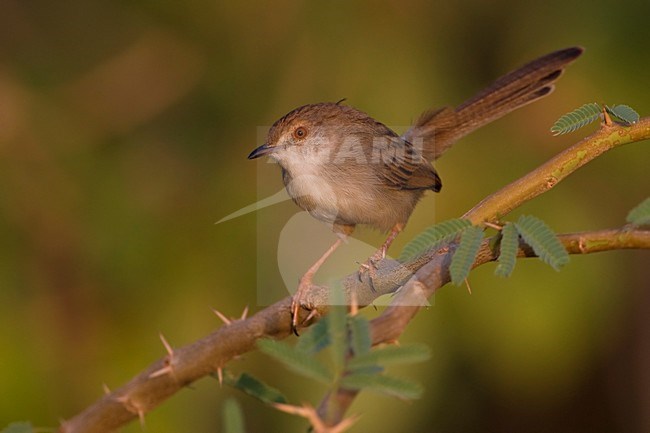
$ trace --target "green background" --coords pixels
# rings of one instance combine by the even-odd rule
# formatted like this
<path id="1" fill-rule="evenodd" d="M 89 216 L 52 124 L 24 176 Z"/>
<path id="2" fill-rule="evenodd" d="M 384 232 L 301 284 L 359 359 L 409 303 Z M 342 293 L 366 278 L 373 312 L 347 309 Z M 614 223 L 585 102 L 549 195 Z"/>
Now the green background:
<path id="1" fill-rule="evenodd" d="M 297 208 L 290 201 L 214 226 L 216 220 L 282 188 L 278 167 L 245 158 L 263 139 L 257 131 L 300 104 L 343 99 L 389 125 L 408 125 L 426 108 L 459 103 L 500 75 L 550 50 L 581 44 L 588 50 L 566 73 L 554 94 L 462 140 L 436 164 L 445 186 L 440 195 L 424 198 L 392 252 L 434 221 L 459 216 L 485 196 L 548 159 L 596 127 L 556 138 L 548 130 L 557 117 L 587 102 L 631 104 L 642 116 L 650 112 L 648 30 L 649 2 L 483 1 L 444 2 L 406 1 L 258 2 L 172 1 L 68 2 L 1 0 L 0 5 L 0 391 L 0 424 L 24 419 L 51 428 L 102 396 L 102 383 L 116 389 L 165 352 L 157 336 L 160 331 L 174 347 L 187 344 L 220 326 L 210 307 L 236 317 L 246 305 L 258 311 L 258 291 L 284 296 L 273 244 Z M 621 251 L 575 258 L 560 274 L 534 259 L 520 262 L 512 279 L 495 278 L 491 264 L 471 274 L 472 296 L 462 287 L 445 287 L 409 327 L 402 340 L 427 342 L 434 353 L 429 363 L 390 371 L 425 384 L 423 399 L 408 403 L 370 394 L 361 395 L 351 410 L 364 415 L 352 431 L 404 432 L 639 432 L 650 431 L 649 252 Z M 515 213 L 536 214 L 560 233 L 620 226 L 628 210 L 648 196 L 648 142 L 633 144 L 607 154 Z M 233 394 L 242 402 L 249 432 L 304 431 L 304 421 L 274 411 L 207 378 L 169 400 L 146 417 L 148 432 L 219 432 L 222 401 Z M 324 390 L 306 382 L 255 352 L 231 364 L 235 371 L 251 371 L 286 392 L 293 402 L 318 402 Z M 378 244 L 382 236 L 367 229 L 359 234 L 363 240 Z M 123 431 L 139 432 L 135 422 Z"/>

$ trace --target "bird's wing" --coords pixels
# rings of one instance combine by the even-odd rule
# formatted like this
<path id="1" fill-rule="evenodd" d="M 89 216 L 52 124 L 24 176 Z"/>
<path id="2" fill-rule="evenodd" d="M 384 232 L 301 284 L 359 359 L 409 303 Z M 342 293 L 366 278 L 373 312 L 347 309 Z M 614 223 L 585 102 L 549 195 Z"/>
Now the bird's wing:
<path id="1" fill-rule="evenodd" d="M 417 148 L 407 141 L 400 137 L 387 137 L 379 143 L 374 144 L 379 152 L 375 152 L 375 156 L 379 158 L 380 175 L 390 187 L 397 189 L 419 190 L 428 189 L 439 191 L 442 185 L 439 177 L 431 163 L 424 159 L 421 153 Z"/>

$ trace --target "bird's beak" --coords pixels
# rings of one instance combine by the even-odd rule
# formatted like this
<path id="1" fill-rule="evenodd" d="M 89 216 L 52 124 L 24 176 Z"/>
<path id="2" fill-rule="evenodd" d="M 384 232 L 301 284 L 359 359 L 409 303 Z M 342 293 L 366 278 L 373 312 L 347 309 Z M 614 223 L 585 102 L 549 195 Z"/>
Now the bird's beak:
<path id="1" fill-rule="evenodd" d="M 254 159 L 265 155 L 275 150 L 275 147 L 270 146 L 266 143 L 251 152 L 248 157 L 248 159 Z"/>

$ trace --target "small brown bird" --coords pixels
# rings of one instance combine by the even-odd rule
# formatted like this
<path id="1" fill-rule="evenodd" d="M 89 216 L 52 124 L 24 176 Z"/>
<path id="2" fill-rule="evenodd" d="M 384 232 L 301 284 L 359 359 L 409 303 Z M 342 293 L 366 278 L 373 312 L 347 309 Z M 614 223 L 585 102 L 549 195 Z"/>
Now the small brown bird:
<path id="1" fill-rule="evenodd" d="M 387 250 L 403 227 L 426 190 L 441 191 L 441 180 L 431 163 L 460 138 L 516 109 L 550 94 L 564 68 L 584 52 L 581 47 L 572 47 L 545 55 L 498 79 L 491 85 L 454 109 L 448 107 L 424 113 L 402 137 L 360 110 L 337 103 L 321 103 L 305 105 L 290 112 L 280 119 L 270 128 L 266 142 L 247 157 L 252 159 L 267 155 L 281 165 L 283 182 L 294 202 L 317 219 L 332 224 L 339 238 L 302 277 L 292 303 L 292 327 L 297 327 L 298 312 L 303 300 L 319 267 L 354 229 L 357 224 L 366 224 L 390 233 L 384 243 L 359 271 L 373 270 L 376 262 L 384 258 Z"/>

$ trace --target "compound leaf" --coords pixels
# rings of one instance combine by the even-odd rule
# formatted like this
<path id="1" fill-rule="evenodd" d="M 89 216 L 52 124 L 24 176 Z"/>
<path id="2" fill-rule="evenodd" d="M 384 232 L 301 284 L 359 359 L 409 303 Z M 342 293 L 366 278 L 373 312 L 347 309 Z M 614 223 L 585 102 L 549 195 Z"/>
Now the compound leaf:
<path id="1" fill-rule="evenodd" d="M 457 285 L 461 284 L 468 276 L 475 259 L 483 238 L 483 228 L 476 226 L 472 226 L 462 231 L 461 239 L 458 247 L 452 258 L 449 270 L 451 275 L 452 282 Z"/>
<path id="2" fill-rule="evenodd" d="M 495 275 L 503 277 L 509 277 L 513 272 L 516 262 L 516 257 L 519 244 L 518 241 L 519 235 L 515 226 L 511 223 L 507 223 L 502 229 L 499 247 L 499 251 L 498 264 L 495 270 Z"/>
<path id="3" fill-rule="evenodd" d="M 357 356 L 363 355 L 370 352 L 372 343 L 369 324 L 368 320 L 360 316 L 356 315 L 356 316 L 349 317 L 348 325 L 350 334 L 350 345 L 354 355 Z"/>
<path id="4" fill-rule="evenodd" d="M 452 240 L 458 236 L 462 231 L 471 226 L 471 222 L 464 219 L 451 219 L 434 225 L 429 227 L 419 234 L 405 246 L 398 260 L 403 262 L 415 257 L 428 250 L 432 249 L 441 244 Z"/>
<path id="5" fill-rule="evenodd" d="M 392 396 L 403 399 L 415 399 L 421 396 L 423 389 L 420 384 L 407 380 L 390 376 L 373 374 L 364 374 L 360 373 L 347 375 L 342 378 L 340 384 L 342 388 L 354 390 L 368 390 Z"/>
<path id="6" fill-rule="evenodd" d="M 638 122 L 640 117 L 638 113 L 633 109 L 627 105 L 622 104 L 611 107 L 605 106 L 608 113 L 614 116 L 625 124 L 630 125 Z"/>
<path id="7" fill-rule="evenodd" d="M 347 365 L 351 368 L 357 368 L 376 365 L 401 364 L 412 363 L 424 361 L 430 358 L 431 354 L 429 347 L 423 344 L 411 344 L 401 346 L 391 345 L 377 348 L 363 355 L 356 356 L 349 361 Z"/>
<path id="8" fill-rule="evenodd" d="M 329 336 L 330 346 L 330 354 L 336 368 L 340 369 L 344 363 L 345 357 L 348 351 L 347 330 L 347 309 L 343 306 L 345 303 L 342 287 L 335 285 L 330 291 L 329 301 L 331 306 L 328 316 L 327 325 L 327 331 Z"/>
<path id="9" fill-rule="evenodd" d="M 257 399 L 265 403 L 287 403 L 287 399 L 280 391 L 275 388 L 270 386 L 254 377 L 246 373 L 242 373 L 239 377 L 234 377 L 227 374 L 224 378 L 224 382 L 228 385 L 232 386 Z"/>
<path id="10" fill-rule="evenodd" d="M 234 399 L 230 398 L 224 402 L 223 411 L 223 429 L 224 433 L 245 433 L 243 413 L 240 404 Z"/>
<path id="11" fill-rule="evenodd" d="M 569 261 L 569 256 L 564 247 L 560 242 L 554 232 L 543 221 L 538 218 L 531 216 L 522 215 L 515 224 L 517 230 L 527 244 L 532 247 L 536 255 L 543 261 L 557 270 Z"/>
<path id="12" fill-rule="evenodd" d="M 588 103 L 577 109 L 560 117 L 553 125 L 551 128 L 552 135 L 559 135 L 572 132 L 585 126 L 600 118 L 602 110 L 598 103 Z"/>
<path id="13" fill-rule="evenodd" d="M 627 216 L 626 220 L 630 223 L 638 226 L 650 224 L 650 198 L 648 198 L 642 202 L 630 211 Z"/>
<path id="14" fill-rule="evenodd" d="M 34 433 L 35 430 L 30 422 L 13 422 L 3 429 L 0 433 Z"/>
<path id="15" fill-rule="evenodd" d="M 333 376 L 327 366 L 313 356 L 286 344 L 273 340 L 268 339 L 258 340 L 257 345 L 261 351 L 284 364 L 289 369 L 299 374 L 328 384 L 332 382 Z"/>
<path id="16" fill-rule="evenodd" d="M 303 334 L 301 336 L 295 346 L 296 350 L 309 354 L 313 354 L 317 353 L 328 346 L 330 343 L 330 339 L 328 331 L 328 323 L 329 317 L 327 316 L 312 326 Z"/>

